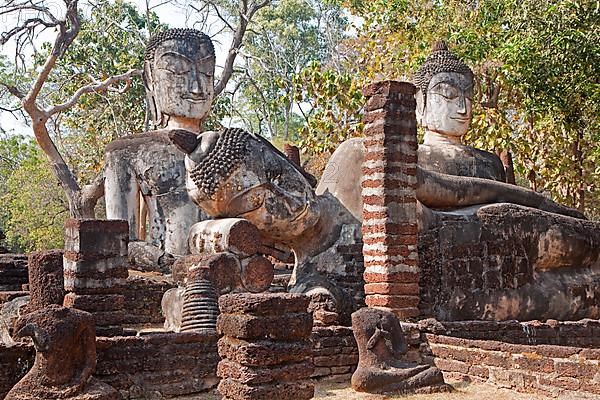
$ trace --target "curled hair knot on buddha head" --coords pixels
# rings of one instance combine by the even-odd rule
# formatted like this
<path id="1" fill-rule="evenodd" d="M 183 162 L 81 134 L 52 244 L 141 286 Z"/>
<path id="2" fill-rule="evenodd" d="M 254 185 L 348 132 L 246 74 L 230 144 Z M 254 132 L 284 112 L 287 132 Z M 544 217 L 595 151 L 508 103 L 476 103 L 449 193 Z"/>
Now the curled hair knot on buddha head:
<path id="1" fill-rule="evenodd" d="M 215 52 L 212 41 L 209 36 L 198 30 L 186 28 L 176 28 L 160 32 L 155 34 L 150 38 L 145 51 L 145 61 L 154 61 L 155 52 L 156 48 L 162 43 L 171 39 L 188 41 L 189 40 L 197 41 L 199 47 L 203 47 L 207 49 L 214 58 Z"/>
<path id="2" fill-rule="evenodd" d="M 436 74 L 443 73 L 458 73 L 464 75 L 473 81 L 473 72 L 467 65 L 454 54 L 448 50 L 446 43 L 442 40 L 437 40 L 432 47 L 432 51 L 420 68 L 415 72 L 413 80 L 415 85 L 423 96 L 423 104 L 425 106 L 428 87 L 431 80 Z"/>

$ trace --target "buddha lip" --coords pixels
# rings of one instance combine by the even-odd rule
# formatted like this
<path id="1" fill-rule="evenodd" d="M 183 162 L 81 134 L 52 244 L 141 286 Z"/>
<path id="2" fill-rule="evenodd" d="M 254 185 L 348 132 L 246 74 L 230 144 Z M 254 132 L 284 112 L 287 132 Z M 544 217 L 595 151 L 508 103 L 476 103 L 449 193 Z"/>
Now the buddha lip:
<path id="1" fill-rule="evenodd" d="M 467 117 L 465 118 L 457 118 L 451 117 L 451 119 L 463 122 L 470 120 L 471 119 Z"/>
<path id="2" fill-rule="evenodd" d="M 182 98 L 189 101 L 195 102 L 204 101 L 208 99 L 204 96 L 195 96 L 184 95 Z"/>

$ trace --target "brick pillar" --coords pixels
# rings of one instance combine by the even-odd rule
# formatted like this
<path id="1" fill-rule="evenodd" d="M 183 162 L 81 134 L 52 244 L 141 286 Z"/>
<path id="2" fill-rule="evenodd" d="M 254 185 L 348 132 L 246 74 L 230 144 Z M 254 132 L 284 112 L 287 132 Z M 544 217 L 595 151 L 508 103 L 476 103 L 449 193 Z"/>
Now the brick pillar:
<path id="1" fill-rule="evenodd" d="M 296 146 L 286 143 L 283 146 L 284 153 L 290 161 L 299 166 L 301 165 L 300 155 L 299 148 Z"/>
<path id="2" fill-rule="evenodd" d="M 218 341 L 218 350 L 221 360 L 218 365 L 217 374 L 222 378 L 217 389 L 224 398 L 234 400 L 271 399 L 281 399 L 298 400 L 311 399 L 314 395 L 314 384 L 309 380 L 314 371 L 312 344 L 309 339 L 312 329 L 312 316 L 307 310 L 309 300 L 308 296 L 297 294 L 263 293 L 259 294 L 232 294 L 221 296 L 219 300 L 220 313 L 217 324 L 217 331 L 224 336 Z"/>
<path id="3" fill-rule="evenodd" d="M 124 289 L 128 275 L 128 262 L 127 257 L 129 233 L 127 221 L 118 220 L 86 220 L 68 219 L 65 223 L 65 249 L 63 260 L 65 290 L 68 292 L 64 300 L 64 306 L 76 308 L 93 313 L 96 323 L 97 336 L 115 336 L 123 333 L 122 324 L 125 318 L 124 303 Z"/>
<path id="4" fill-rule="evenodd" d="M 415 108 L 416 104 L 414 96 L 416 89 L 410 82 L 383 81 L 366 86 L 362 92 L 368 100 L 365 109 L 365 158 L 363 164 L 362 196 L 363 200 L 363 251 L 365 266 L 365 290 L 367 306 L 388 309 L 401 319 L 419 316 L 419 274 L 417 244 L 416 181 L 417 147 Z"/>
<path id="5" fill-rule="evenodd" d="M 43 308 L 51 304 L 63 305 L 64 294 L 63 263 L 63 250 L 50 250 L 50 251 L 31 252 L 28 257 L 28 267 L 30 300 L 27 309 L 29 313 Z"/>

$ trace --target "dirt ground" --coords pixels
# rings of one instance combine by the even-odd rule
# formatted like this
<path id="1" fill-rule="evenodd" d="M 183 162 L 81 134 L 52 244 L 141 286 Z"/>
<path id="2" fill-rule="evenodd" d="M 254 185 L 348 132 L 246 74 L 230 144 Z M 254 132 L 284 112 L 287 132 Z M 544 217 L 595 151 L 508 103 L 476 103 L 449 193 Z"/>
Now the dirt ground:
<path id="1" fill-rule="evenodd" d="M 549 397 L 542 396 L 531 394 L 524 394 L 518 393 L 505 389 L 500 389 L 490 385 L 478 384 L 453 383 L 454 391 L 451 393 L 446 393 L 423 395 L 407 395 L 401 396 L 377 395 L 354 392 L 349 386 L 349 382 L 340 383 L 320 382 L 315 385 L 315 399 L 330 400 L 386 400 L 391 399 L 414 400 L 549 400 Z M 186 397 L 185 399 L 219 400 L 222 398 L 215 392 L 209 394 L 205 394 L 200 397 Z M 577 397 L 561 397 L 560 400 L 577 400 Z"/>
<path id="2" fill-rule="evenodd" d="M 340 400 L 378 400 L 391 399 L 414 400 L 545 400 L 550 398 L 543 396 L 538 396 L 531 394 L 522 394 L 503 389 L 499 389 L 489 385 L 477 384 L 472 384 L 468 385 L 463 383 L 453 384 L 455 390 L 451 393 L 444 393 L 424 395 L 409 395 L 399 396 L 376 395 L 360 393 L 356 392 L 349 388 L 347 383 L 320 383 L 316 386 L 315 395 L 315 399 Z"/>

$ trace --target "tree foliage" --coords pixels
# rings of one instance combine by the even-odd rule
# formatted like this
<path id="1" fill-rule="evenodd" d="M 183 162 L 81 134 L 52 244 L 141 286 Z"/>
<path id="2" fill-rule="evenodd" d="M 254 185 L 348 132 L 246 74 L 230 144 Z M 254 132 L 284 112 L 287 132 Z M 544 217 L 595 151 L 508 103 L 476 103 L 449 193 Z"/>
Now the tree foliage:
<path id="1" fill-rule="evenodd" d="M 473 67 L 476 79 L 476 94 L 472 127 L 466 139 L 469 143 L 491 151 L 510 150 L 515 156 L 516 170 L 535 190 L 545 190 L 558 200 L 581 209 L 587 204 L 589 214 L 600 214 L 594 207 L 600 197 L 597 192 L 599 177 L 598 121 L 600 98 L 598 82 L 600 61 L 599 38 L 600 5 L 599 1 L 547 0 L 514 0 L 466 2 L 456 0 L 440 1 L 390 0 L 351 0 L 345 3 L 359 20 L 357 37 L 342 43 L 347 62 L 338 73 L 351 72 L 354 87 L 361 87 L 370 81 L 382 79 L 410 80 L 412 74 L 427 56 L 434 40 L 445 39 L 452 50 Z M 321 138 L 314 138 L 313 144 L 327 139 L 329 133 L 323 130 Z M 323 104 L 325 115 L 336 107 Z M 354 109 L 357 117 L 361 110 Z"/>
<path id="2" fill-rule="evenodd" d="M 32 138 L 14 135 L 0 138 L 0 222 L 5 238 L 6 247 L 15 252 L 25 252 L 44 249 L 61 248 L 63 244 L 63 221 L 68 215 L 69 208 L 63 192 L 49 167 L 47 159 Z"/>
<path id="3" fill-rule="evenodd" d="M 272 138 L 280 137 L 284 140 L 296 140 L 304 122 L 298 108 L 298 86 L 293 77 L 314 62 L 324 63 L 332 58 L 337 44 L 341 39 L 347 22 L 336 5 L 318 0 L 279 0 L 270 7 L 260 10 L 252 24 L 252 29 L 247 38 L 242 54 L 245 62 L 241 65 L 242 73 L 238 75 L 239 94 L 236 103 L 241 111 L 239 115 L 251 130 Z"/>
<path id="4" fill-rule="evenodd" d="M 80 32 L 68 51 L 58 62 L 47 81 L 49 94 L 46 100 L 50 103 L 60 103 L 66 101 L 78 88 L 143 65 L 144 53 L 148 32 L 161 27 L 156 14 L 143 15 L 131 4 L 120 0 L 112 1 L 104 0 L 95 4 L 89 16 L 82 16 Z M 109 142 L 119 137 L 144 131 L 147 125 L 144 89 L 141 79 L 133 79 L 124 91 L 122 87 L 81 97 L 77 103 L 58 117 L 54 124 L 55 139 L 66 160 L 80 181 L 87 183 L 99 173 L 102 165 L 104 149 Z M 48 44 L 45 49 L 36 59 L 36 68 L 47 58 Z"/>
<path id="5" fill-rule="evenodd" d="M 360 88 L 349 72 L 342 72 L 324 66 L 317 62 L 313 62 L 301 71 L 293 76 L 292 81 L 295 85 L 294 90 L 296 103 L 300 104 L 299 109 L 305 119 L 305 124 L 301 131 L 299 144 L 303 148 L 308 150 L 311 155 L 316 155 L 320 153 L 331 153 L 339 143 L 349 138 L 359 136 L 362 132 L 362 124 L 360 116 L 364 101 Z"/>

